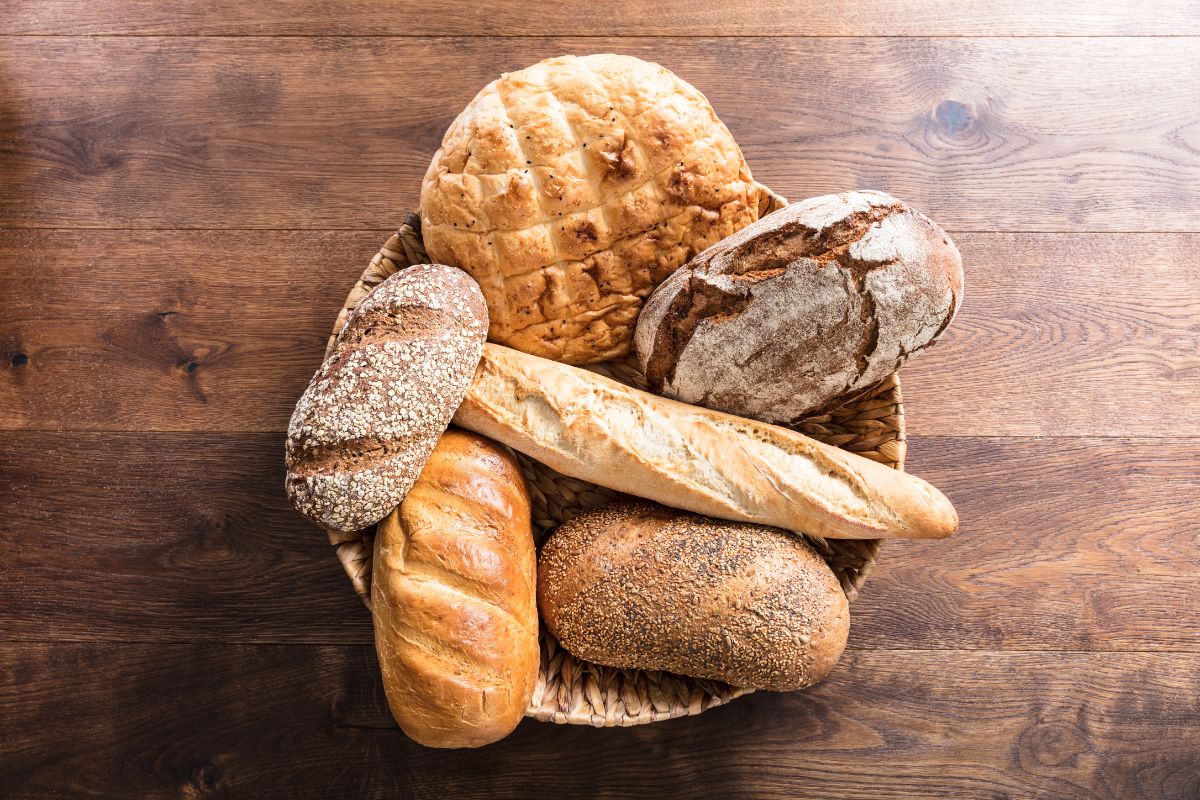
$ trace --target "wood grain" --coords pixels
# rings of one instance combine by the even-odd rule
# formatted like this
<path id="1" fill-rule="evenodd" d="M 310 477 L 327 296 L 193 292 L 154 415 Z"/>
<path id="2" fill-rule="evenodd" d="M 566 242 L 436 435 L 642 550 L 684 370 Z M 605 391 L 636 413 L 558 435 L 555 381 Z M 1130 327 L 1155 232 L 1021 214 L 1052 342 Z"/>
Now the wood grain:
<path id="1" fill-rule="evenodd" d="M 330 232 L 276 231 L 1 231 L 0 236 L 0 428 L 46 429 L 283 431 L 300 394 L 318 365 L 335 312 L 387 231 Z M 1200 426 L 1200 298 L 1199 234 L 977 234 L 955 234 L 964 258 L 967 279 L 965 305 L 942 341 L 903 370 L 909 432 L 916 435 L 1191 436 Z"/>
<path id="2" fill-rule="evenodd" d="M 1200 236 L 1156 234 L 1098 235 L 956 234 L 963 255 L 966 293 L 958 316 L 936 346 L 901 370 L 908 430 L 918 435 L 1027 436 L 1193 436 L 1200 428 L 1200 278 Z"/>
<path id="3" fill-rule="evenodd" d="M 802 694 L 756 694 L 702 716 L 632 729 L 598 730 L 525 721 L 508 740 L 478 751 L 434 751 L 409 743 L 388 716 L 371 647 L 43 644 L 0 648 L 0 738 L 14 745 L 0 764 L 0 790 L 15 798 L 100 797 L 111 798 L 223 797 L 290 798 L 319 786 L 324 796 L 367 798 L 797 798 L 960 798 L 1054 797 L 1058 800 L 1115 800 L 1195 797 L 1200 790 L 1200 655 L 1016 653 L 849 653 L 828 681 Z"/>
<path id="4" fill-rule="evenodd" d="M 785 195 L 799 197 L 854 188 L 887 189 L 954 230 L 1050 231 L 1196 230 L 1200 193 L 1200 39 L 826 39 L 426 38 L 383 40 L 352 38 L 8 37 L 0 48 L 0 169 L 8 178 L 0 191 L 0 226 L 22 227 L 387 229 L 415 202 L 419 180 L 447 124 L 481 86 L 501 73 L 562 52 L 619 51 L 660 61 L 706 92 L 741 144 L 757 177 Z"/>
<path id="5" fill-rule="evenodd" d="M 1200 557 L 1200 464 L 1197 440 L 997 439 L 918 438 L 910 443 L 909 469 L 941 487 L 957 506 L 963 526 L 955 537 L 939 542 L 889 542 L 855 609 L 851 637 L 856 646 L 878 648 L 959 648 L 1106 650 L 1197 650 L 1200 646 L 1200 617 L 1186 609 L 1200 608 L 1200 588 L 1194 565 Z"/>
<path id="6" fill-rule="evenodd" d="M 352 591 L 324 533 L 293 513 L 284 494 L 283 437 L 276 434 L 235 437 L 89 433 L 85 434 L 9 434 L 0 453 L 0 638 L 171 641 L 371 641 L 371 619 Z"/>
<path id="7" fill-rule="evenodd" d="M 282 437 L 277 434 L 18 433 L 9 434 L 0 455 L 0 608 L 6 609 L 0 640 L 94 640 L 370 643 L 370 623 L 322 534 L 291 511 L 283 494 Z M 853 613 L 851 648 L 1170 650 L 1200 652 L 1200 589 L 1191 566 L 1200 552 L 1200 472 L 1194 440 L 1050 440 L 930 438 L 913 440 L 910 469 L 941 487 L 958 507 L 963 527 L 954 538 L 940 542 L 888 544 Z"/>
<path id="8" fill-rule="evenodd" d="M 444 0 L 435 7 L 413 0 L 366 0 L 334 4 L 317 0 L 247 3 L 234 0 L 166 4 L 153 0 L 93 0 L 85 4 L 68 0 L 0 1 L 0 23 L 7 34 L 78 35 L 277 35 L 300 36 L 451 35 L 502 36 L 525 35 L 702 36 L 724 35 L 881 36 L 1194 35 L 1200 32 L 1200 14 L 1191 0 L 1147 0 L 1136 5 L 1070 0 L 1049 4 L 1032 0 L 997 3 L 974 0 L 949 4 L 935 0 L 853 0 L 846 2 L 815 0 L 800 7 L 786 0 L 741 0 L 736 3 L 704 4 L 683 0 L 662 0 L 649 15 L 643 2 L 616 0 L 600 4 L 575 0 L 553 4 L 490 3 L 485 7 L 469 0 Z"/>
<path id="9" fill-rule="evenodd" d="M 293 406 L 320 363 L 331 328 L 347 293 L 387 235 L 386 231 L 341 233 L 291 232 L 146 232 L 0 231 L 0 425 L 7 427 L 285 431 Z"/>
<path id="10" fill-rule="evenodd" d="M 905 0 L 691 2 L 535 4 L 397 0 L 165 3 L 148 0 L 0 0 L 0 798 L 14 798 L 668 798 L 1200 798 L 1200 438 L 1200 8 L 1195 0 L 1012 2 Z M 449 121 L 489 79 L 552 54 L 618 51 L 661 62 L 706 92 L 743 147 L 757 178 L 793 199 L 848 188 L 884 188 L 927 212 L 953 233 L 967 264 L 966 304 L 943 341 L 904 370 L 911 470 L 940 486 L 958 506 L 964 526 L 950 541 L 889 544 L 854 609 L 850 648 L 830 680 L 804 694 L 751 696 L 697 718 L 626 730 L 598 731 L 525 722 L 503 743 L 477 751 L 432 752 L 409 743 L 386 712 L 369 623 L 323 535 L 292 512 L 283 494 L 282 428 L 318 360 L 338 303 L 381 241 L 415 203 L 419 180 Z"/>

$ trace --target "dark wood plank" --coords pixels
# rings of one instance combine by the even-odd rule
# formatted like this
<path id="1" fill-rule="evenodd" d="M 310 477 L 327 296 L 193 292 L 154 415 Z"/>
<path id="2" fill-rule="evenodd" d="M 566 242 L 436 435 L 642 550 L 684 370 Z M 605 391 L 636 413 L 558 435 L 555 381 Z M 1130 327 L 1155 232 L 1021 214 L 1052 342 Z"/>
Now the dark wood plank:
<path id="1" fill-rule="evenodd" d="M 55 644 L 0 648 L 0 739 L 10 744 L 0 766 L 0 791 L 13 798 L 293 797 L 318 791 L 327 797 L 385 798 L 797 798 L 975 798 L 1052 797 L 1058 800 L 1186 799 L 1200 793 L 1200 656 L 1191 654 L 935 653 L 849 653 L 828 681 L 803 694 L 755 694 L 703 716 L 629 729 L 598 730 L 525 721 L 508 740 L 478 751 L 433 751 L 409 743 L 388 717 L 371 647 Z"/>
<path id="2" fill-rule="evenodd" d="M 49 428 L 285 430 L 292 408 L 321 360 L 329 333 L 346 294 L 387 235 L 387 231 L 338 233 L 290 232 L 137 232 L 9 231 L 0 235 L 0 426 Z"/>
<path id="3" fill-rule="evenodd" d="M 901 370 L 908 430 L 919 435 L 957 435 L 1086 436 L 1109 435 L 1194 436 L 1200 426 L 1200 264 L 1194 254 L 1200 249 L 1200 236 L 1156 234 L 1099 235 L 960 234 L 954 237 L 963 254 L 966 283 L 961 313 L 936 346 Z"/>
<path id="4" fill-rule="evenodd" d="M 1196 230 L 1200 197 L 1200 102 L 1200 38 L 959 39 L 579 38 L 468 39 L 9 37 L 0 47 L 0 227 L 389 228 L 415 203 L 421 176 L 446 126 L 477 90 L 498 74 L 562 52 L 619 51 L 659 60 L 705 91 L 742 145 L 757 178 L 786 195 L 798 197 L 862 187 L 888 190 L 958 230 Z"/>
<path id="5" fill-rule="evenodd" d="M 63 639 L 207 641 L 371 641 L 370 618 L 353 592 L 323 533 L 292 512 L 284 495 L 283 440 L 282 435 L 200 436 L 90 433 L 81 435 L 8 434 L 0 455 L 0 639 Z"/>
<path id="6" fill-rule="evenodd" d="M 153 0 L 93 0 L 85 4 L 68 0 L 0 1 L 1 30 L 10 34 L 74 35 L 119 34 L 146 35 L 467 35 L 490 36 L 539 35 L 684 36 L 760 35 L 847 36 L 926 36 L 1149 35 L 1174 36 L 1200 33 L 1200 15 L 1190 0 L 1146 0 L 1136 5 L 1067 0 L 1048 5 L 1038 0 L 1018 0 L 1001 4 L 979 0 L 949 4 L 935 0 L 850 0 L 815 0 L 804 4 L 802 12 L 785 0 L 741 0 L 736 3 L 705 4 L 682 0 L 662 0 L 649 15 L 643 2 L 616 0 L 602 4 L 580 0 L 551 4 L 492 1 L 484 6 L 470 0 L 445 0 L 434 7 L 412 0 L 361 0 L 333 5 L 319 0 L 248 3 L 231 0 L 166 4 Z"/>
<path id="7" fill-rule="evenodd" d="M 9 434 L 0 453 L 0 608 L 5 609 L 0 640 L 127 640 L 367 643 L 371 636 L 367 613 L 358 604 L 324 536 L 289 510 L 283 493 L 282 436 L 274 434 L 19 433 Z M 1195 440 L 1001 439 L 914 439 L 910 468 L 944 490 L 961 511 L 962 529 L 955 538 L 940 542 L 890 544 L 853 610 L 851 648 L 1174 650 L 1200 652 L 1200 589 L 1193 566 L 1200 558 L 1200 473 Z"/>
<path id="8" fill-rule="evenodd" d="M 901 648 L 911 647 L 1114 650 L 1200 650 L 1200 617 L 1188 609 L 1200 608 L 1200 585 L 1195 564 L 1200 563 L 1200 447 L 1196 440 L 996 439 L 917 439 L 910 444 L 909 468 L 945 490 L 959 511 L 963 526 L 954 538 L 938 542 L 898 542 L 887 545 L 855 611 L 851 639 L 860 647 Z"/>
<path id="9" fill-rule="evenodd" d="M 336 309 L 387 232 L 228 232 L 0 231 L 0 427 L 42 429 L 206 430 L 283 431 L 296 400 L 319 362 Z M 963 310 L 943 340 L 903 371 L 909 431 L 916 435 L 1192 435 L 1200 426 L 1200 266 L 1193 255 L 1200 249 L 1200 234 L 1079 234 L 956 234 L 966 264 L 967 288 Z"/>

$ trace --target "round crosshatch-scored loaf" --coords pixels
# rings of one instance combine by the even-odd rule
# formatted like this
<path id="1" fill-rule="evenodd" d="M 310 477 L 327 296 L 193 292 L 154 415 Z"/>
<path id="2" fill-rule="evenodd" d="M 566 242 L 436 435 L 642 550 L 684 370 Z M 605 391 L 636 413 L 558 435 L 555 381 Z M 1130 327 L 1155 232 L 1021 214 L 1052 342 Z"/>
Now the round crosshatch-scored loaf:
<path id="1" fill-rule="evenodd" d="M 488 301 L 492 340 L 539 356 L 579 364 L 611 359 L 628 353 L 641 301 L 664 279 L 695 254 L 758 218 L 760 193 L 737 145 L 704 96 L 665 68 L 628 56 L 604 54 L 553 58 L 504 76 L 485 87 L 451 125 L 424 178 L 421 195 L 422 233 L 430 258 L 468 270 L 479 282 Z"/>
<path id="2" fill-rule="evenodd" d="M 678 400 L 778 424 L 788 424 L 844 404 L 891 375 L 912 356 L 933 344 L 955 315 L 961 299 L 963 276 L 960 253 L 945 233 L 927 217 L 883 192 L 859 191 L 806 199 L 766 217 L 706 250 L 667 279 L 646 302 L 635 333 L 635 349 L 651 389 Z"/>
<path id="3" fill-rule="evenodd" d="M 445 265 L 421 264 L 399 272 L 375 288 L 350 315 L 330 354 L 299 400 L 290 423 L 286 445 L 287 491 L 295 509 L 319 526 L 341 531 L 353 531 L 376 523 L 398 505 L 413 484 L 466 391 L 481 356 L 487 328 L 487 309 L 478 285 L 465 272 Z"/>
<path id="4" fill-rule="evenodd" d="M 543 620 L 560 644 L 577 657 L 620 668 L 655 669 L 722 681 L 741 687 L 785 691 L 812 685 L 826 676 L 844 651 L 849 629 L 848 601 L 829 566 L 805 540 L 777 528 L 712 519 L 645 503 L 620 503 L 586 511 L 560 527 L 544 544 L 538 564 L 538 600 Z"/>

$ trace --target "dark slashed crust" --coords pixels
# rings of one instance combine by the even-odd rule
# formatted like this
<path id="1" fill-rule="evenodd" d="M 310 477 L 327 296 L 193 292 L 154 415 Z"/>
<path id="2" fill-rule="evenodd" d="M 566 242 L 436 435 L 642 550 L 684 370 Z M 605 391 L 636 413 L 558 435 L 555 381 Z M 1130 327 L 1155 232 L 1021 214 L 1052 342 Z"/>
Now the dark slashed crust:
<path id="1" fill-rule="evenodd" d="M 849 254 L 850 245 L 861 238 L 871 226 L 889 214 L 905 212 L 906 208 L 902 203 L 888 206 L 875 206 L 866 212 L 858 212 L 824 229 L 814 231 L 800 219 L 789 219 L 781 224 L 774 218 L 764 219 L 745 229 L 755 231 L 754 237 L 738 248 L 734 260 L 736 271 L 727 274 L 741 279 L 738 284 L 748 289 L 753 284 L 777 275 L 798 259 L 809 258 L 822 263 L 833 259 L 860 278 L 875 265 L 852 259 Z M 695 273 L 706 271 L 715 256 L 725 251 L 719 242 L 682 267 L 671 277 L 680 276 L 682 287 L 672 300 L 658 327 L 651 358 L 646 369 L 647 384 L 655 391 L 660 391 L 665 383 L 673 380 L 677 359 L 692 337 L 700 321 L 721 314 L 736 316 L 750 301 L 749 293 L 734 295 L 720 291 L 716 286 L 691 279 Z M 869 353 L 871 342 L 864 341 L 859 355 L 862 360 Z"/>
<path id="2" fill-rule="evenodd" d="M 704 251 L 666 280 L 645 304 L 635 341 L 651 390 L 716 409 L 785 424 L 836 408 L 869 390 L 912 355 L 932 345 L 954 316 L 961 287 L 961 262 L 954 246 L 932 221 L 885 194 L 863 192 L 806 201 L 778 211 Z M 692 368 L 724 338 L 756 339 L 756 323 L 734 324 L 754 303 L 775 303 L 784 317 L 793 304 L 778 294 L 786 283 L 794 292 L 797 281 L 776 280 L 789 273 L 817 293 L 830 265 L 835 266 L 845 287 L 830 300 L 850 304 L 840 321 L 825 319 L 819 330 L 802 332 L 797 339 L 760 334 L 756 352 L 737 363 L 745 375 L 729 374 L 729 362 L 704 375 L 678 373 L 689 344 L 700 349 L 692 358 Z M 932 335 L 909 340 L 890 327 L 881 331 L 881 320 L 901 315 L 917 321 L 925 312 L 911 305 L 913 296 L 928 302 L 948 285 L 951 299 L 940 311 Z M 899 231 L 891 257 L 864 257 L 851 251 L 887 219 Z M 793 386 L 798 390 L 786 404 L 752 396 L 750 385 Z M 884 293 L 888 307 L 883 309 L 868 277 L 874 272 L 898 266 L 903 267 L 887 279 L 893 291 Z M 843 384 L 818 391 L 804 375 L 823 376 L 838 374 L 852 362 Z M 866 207 L 832 221 L 821 215 L 845 199 Z M 893 346 L 880 350 L 881 332 Z M 709 390 L 701 394 L 694 387 L 707 382 Z M 676 378 L 693 387 L 687 394 Z M 696 337 L 700 329 L 707 330 L 702 341 Z"/>

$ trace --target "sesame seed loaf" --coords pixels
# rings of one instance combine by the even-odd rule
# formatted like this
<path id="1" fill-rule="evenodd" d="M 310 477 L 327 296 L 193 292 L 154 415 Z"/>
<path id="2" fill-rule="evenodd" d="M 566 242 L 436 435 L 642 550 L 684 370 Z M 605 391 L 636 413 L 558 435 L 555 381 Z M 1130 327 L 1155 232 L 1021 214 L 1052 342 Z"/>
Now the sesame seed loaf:
<path id="1" fill-rule="evenodd" d="M 330 356 L 316 373 L 297 405 L 289 426 L 286 447 L 286 490 L 297 511 L 320 526 L 341 531 L 354 531 L 378 522 L 400 503 L 420 472 L 462 398 L 481 355 L 487 328 L 487 310 L 478 285 L 466 273 L 448 266 L 422 264 L 405 269 L 380 284 L 351 312 Z"/>
<path id="2" fill-rule="evenodd" d="M 836 408 L 871 388 L 936 340 L 955 315 L 962 295 L 963 274 L 959 251 L 933 221 L 883 192 L 861 191 L 812 198 L 782 209 L 714 245 L 679 269 L 650 296 L 638 320 L 635 347 L 651 390 L 682 401 L 779 424 L 791 424 L 807 416 Z"/>
<path id="3" fill-rule="evenodd" d="M 730 132 L 700 92 L 662 66 L 622 54 L 555 57 L 504 75 L 483 88 L 451 124 L 423 179 L 420 201 L 423 240 L 431 259 L 466 269 L 481 283 L 490 311 L 490 339 L 541 356 L 570 363 L 591 363 L 627 354 L 641 303 L 655 286 L 696 253 L 758 218 L 760 190 Z"/>
<path id="4" fill-rule="evenodd" d="M 812 685 L 827 675 L 845 648 L 849 626 L 848 602 L 829 566 L 803 539 L 776 528 L 717 520 L 648 504 L 624 503 L 586 511 L 560 527 L 544 544 L 538 563 L 538 601 L 543 621 L 562 646 L 577 657 L 614 667 L 661 670 L 720 681 L 747 688 L 789 691 Z"/>

